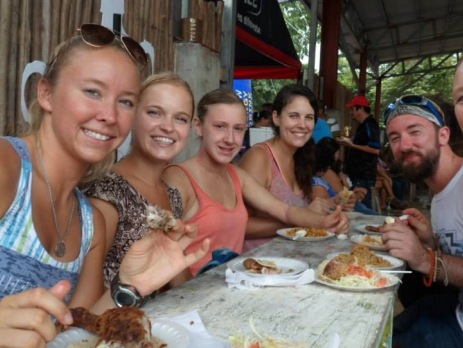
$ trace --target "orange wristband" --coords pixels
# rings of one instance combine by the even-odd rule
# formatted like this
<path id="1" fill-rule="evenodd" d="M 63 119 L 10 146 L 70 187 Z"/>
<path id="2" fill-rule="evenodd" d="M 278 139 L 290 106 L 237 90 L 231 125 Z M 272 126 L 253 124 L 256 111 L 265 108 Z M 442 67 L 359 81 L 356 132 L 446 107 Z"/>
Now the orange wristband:
<path id="1" fill-rule="evenodd" d="M 423 282 L 426 287 L 430 287 L 432 284 L 434 279 L 435 271 L 435 265 L 436 259 L 435 252 L 431 249 L 429 249 L 430 255 L 430 264 L 431 266 L 430 270 L 430 274 L 428 276 L 424 275 L 423 276 Z"/>

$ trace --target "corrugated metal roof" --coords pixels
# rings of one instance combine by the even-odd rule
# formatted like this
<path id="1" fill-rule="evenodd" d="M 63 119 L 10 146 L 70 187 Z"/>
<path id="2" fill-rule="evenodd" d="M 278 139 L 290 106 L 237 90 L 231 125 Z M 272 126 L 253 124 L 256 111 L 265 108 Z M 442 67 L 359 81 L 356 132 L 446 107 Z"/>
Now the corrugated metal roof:
<path id="1" fill-rule="evenodd" d="M 463 1 L 459 0 L 346 0 L 341 28 L 345 43 L 343 50 L 349 51 L 354 63 L 359 64 L 359 49 L 366 48 L 368 60 L 371 69 L 376 70 L 379 64 L 402 61 L 412 58 L 420 58 L 463 51 Z"/>
<path id="2" fill-rule="evenodd" d="M 354 68 L 359 68 L 360 54 L 366 49 L 368 60 L 368 65 L 376 76 L 378 73 L 378 66 L 384 63 L 399 63 L 408 59 L 429 57 L 454 53 L 463 52 L 463 0 L 343 0 L 343 7 L 341 24 L 340 47 Z M 318 0 L 319 17 L 320 19 L 323 11 L 323 0 Z M 303 0 L 309 7 L 312 0 Z"/>

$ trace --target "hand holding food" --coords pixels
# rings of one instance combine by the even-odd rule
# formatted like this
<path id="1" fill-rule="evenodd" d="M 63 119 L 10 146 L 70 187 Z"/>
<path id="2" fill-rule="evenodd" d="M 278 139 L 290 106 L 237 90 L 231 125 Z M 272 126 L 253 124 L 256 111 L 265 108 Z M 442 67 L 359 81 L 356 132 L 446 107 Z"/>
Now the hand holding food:
<path id="1" fill-rule="evenodd" d="M 5 347 L 10 347 L 13 341 L 17 347 L 43 347 L 56 336 L 57 332 L 56 328 L 51 318 L 52 315 L 60 322 L 67 325 L 72 323 L 72 317 L 68 309 L 63 300 L 72 287 L 68 281 L 61 281 L 48 290 L 38 288 L 22 292 L 17 294 L 4 297 L 0 302 L 0 346 Z"/>
<path id="2" fill-rule="evenodd" d="M 349 227 L 349 221 L 346 215 L 342 213 L 342 206 L 337 206 L 335 211 L 324 218 L 323 223 L 321 227 L 331 231 L 337 234 L 344 233 L 348 233 Z"/>
<path id="3" fill-rule="evenodd" d="M 407 262 L 411 269 L 424 273 L 429 272 L 429 253 L 426 248 L 421 242 L 418 235 L 412 230 L 408 224 L 400 223 L 393 224 L 387 224 L 381 228 L 382 232 L 382 239 L 390 255 L 403 260 Z M 409 218 L 409 224 L 411 219 Z"/>
<path id="4" fill-rule="evenodd" d="M 133 244 L 124 258 L 120 267 L 120 276 L 121 282 L 135 286 L 142 296 L 150 294 L 164 285 L 171 280 L 172 276 L 201 259 L 208 252 L 210 243 L 209 239 L 205 239 L 200 248 L 186 255 L 184 253 L 185 247 L 191 243 L 195 236 L 197 231 L 193 225 L 184 225 L 179 219 L 175 228 L 168 235 L 161 230 L 152 231 Z M 172 236 L 178 235 L 182 238 L 179 241 L 173 240 Z"/>
<path id="5" fill-rule="evenodd" d="M 413 230 L 416 234 L 422 243 L 428 247 L 433 249 L 437 246 L 434 245 L 434 235 L 432 225 L 430 220 L 420 211 L 414 208 L 405 209 L 403 213 L 409 216 L 407 220 L 408 224 Z"/>
<path id="6" fill-rule="evenodd" d="M 341 200 L 340 204 L 342 204 L 343 205 L 348 203 L 350 198 L 354 193 L 354 192 L 349 190 L 348 188 L 344 186 L 342 191 L 339 192 L 339 193 Z"/>
<path id="7" fill-rule="evenodd" d="M 175 218 L 168 212 L 164 210 L 154 206 L 148 204 L 146 220 L 148 227 L 154 230 L 158 229 L 163 231 L 168 232 L 174 228 L 176 224 Z"/>

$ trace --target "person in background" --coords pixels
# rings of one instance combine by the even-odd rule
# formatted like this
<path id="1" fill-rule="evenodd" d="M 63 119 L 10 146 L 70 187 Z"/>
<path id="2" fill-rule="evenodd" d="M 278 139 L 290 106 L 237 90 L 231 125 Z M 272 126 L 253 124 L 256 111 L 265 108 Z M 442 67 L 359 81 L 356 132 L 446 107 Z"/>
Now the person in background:
<path id="1" fill-rule="evenodd" d="M 162 173 L 167 164 L 180 153 L 187 143 L 194 107 L 193 95 L 188 83 L 173 73 L 166 72 L 148 77 L 142 85 L 133 130 L 132 142 L 130 152 L 112 167 L 106 175 L 91 183 L 85 193 L 93 204 L 103 213 L 106 227 L 106 257 L 104 265 L 104 276 L 105 286 L 109 287 L 112 280 L 119 270 L 121 262 L 133 243 L 142 238 L 150 231 L 146 217 L 149 205 L 161 220 L 166 211 L 171 211 L 174 218 L 180 219 L 183 214 L 180 193 L 176 190 L 167 186 L 161 178 Z M 187 268 L 183 273 L 170 281 L 168 285 L 175 286 L 192 277 Z"/>
<path id="2" fill-rule="evenodd" d="M 287 85 L 278 92 L 274 100 L 272 117 L 275 136 L 267 141 L 254 145 L 243 157 L 239 163 L 240 167 L 250 174 L 259 185 L 267 190 L 275 197 L 288 204 L 306 208 L 325 215 L 331 207 L 332 201 L 325 199 L 319 199 L 311 200 L 312 192 L 311 178 L 315 169 L 315 161 L 314 144 L 311 136 L 317 116 L 318 105 L 316 97 L 310 89 L 301 85 Z M 250 250 L 275 237 L 277 230 L 288 226 L 288 224 L 261 211 L 248 207 L 250 216 L 246 231 L 245 250 Z"/>
<path id="3" fill-rule="evenodd" d="M 401 171 L 401 170 L 394 160 L 393 155 L 388 142 L 382 148 L 379 158 L 386 164 L 384 166 L 386 169 L 387 174 L 391 177 L 394 196 L 399 200 L 405 202 L 406 198 L 406 194 L 409 189 L 409 180 L 406 179 Z"/>
<path id="4" fill-rule="evenodd" d="M 168 166 L 164 173 L 165 180 L 170 186 L 179 190 L 182 199 L 185 222 L 198 225 L 199 237 L 189 246 L 195 248 L 207 237 L 211 239 L 211 251 L 227 248 L 238 254 L 242 253 L 244 237 L 248 220 L 248 214 L 244 203 L 259 210 L 288 225 L 301 226 L 316 226 L 333 229 L 337 233 L 347 232 L 348 220 L 341 212 L 340 206 L 329 215 L 315 213 L 307 209 L 288 205 L 275 197 L 259 184 L 241 168 L 233 166 L 230 162 L 240 149 L 246 127 L 246 114 L 244 104 L 231 90 L 219 89 L 205 94 L 198 103 L 197 114 L 193 121 L 196 133 L 201 140 L 201 145 L 196 155 L 182 163 Z M 190 268 L 195 276 L 203 266 L 210 261 L 210 257 L 205 257 Z"/>
<path id="5" fill-rule="evenodd" d="M 104 27 L 93 24 L 83 24 L 73 37 L 61 44 L 47 65 L 44 73 L 37 86 L 37 98 L 31 105 L 31 132 L 21 138 L 5 137 L 0 139 L 0 198 L 0 280 L 0 346 L 31 347 L 45 347 L 57 334 L 53 318 L 65 325 L 71 325 L 73 321 L 69 307 L 86 307 L 98 314 L 117 305 L 109 290 L 104 292 L 102 268 L 105 248 L 104 221 L 98 210 L 93 208 L 77 186 L 103 173 L 113 161 L 115 151 L 127 135 L 134 119 L 140 85 L 140 69 L 147 65 L 146 54 L 136 41 L 128 37 L 123 37 Z M 208 241 L 189 255 L 182 252 L 198 231 L 179 222 L 170 236 L 158 231 L 153 231 L 132 246 L 121 265 L 118 280 L 114 285 L 115 290 L 122 284 L 130 285 L 142 297 L 161 287 L 179 272 L 202 257 L 208 250 Z M 175 241 L 184 235 L 180 242 Z"/>
<path id="6" fill-rule="evenodd" d="M 313 192 L 312 197 L 317 197 L 325 199 L 330 198 L 337 202 L 340 200 L 339 193 L 343 191 L 344 187 L 354 192 L 349 201 L 353 206 L 353 210 L 368 215 L 379 215 L 375 210 L 367 208 L 362 202 L 366 194 L 366 189 L 362 187 L 353 187 L 350 180 L 342 171 L 342 162 L 340 159 L 340 146 L 334 138 L 326 137 L 320 140 L 316 145 L 316 169 L 312 184 L 313 186 Z"/>
<path id="7" fill-rule="evenodd" d="M 378 156 L 377 173 L 376 182 L 375 187 L 378 189 L 379 193 L 381 209 L 385 209 L 389 210 L 391 207 L 399 209 L 406 209 L 406 205 L 404 201 L 399 200 L 395 195 L 393 188 L 393 179 L 389 175 L 389 168 L 386 162 L 379 157 Z"/>
<path id="8" fill-rule="evenodd" d="M 315 143 L 316 144 L 317 144 L 319 140 L 325 137 L 329 137 L 332 138 L 331 126 L 328 124 L 327 119 L 328 117 L 325 112 L 325 108 L 323 104 L 320 100 L 319 105 L 319 109 L 318 118 L 315 125 L 313 132 L 312 137 Z"/>
<path id="9" fill-rule="evenodd" d="M 273 107 L 272 103 L 268 102 L 261 105 L 261 111 L 267 111 L 271 112 L 273 111 Z"/>
<path id="10" fill-rule="evenodd" d="M 359 125 L 352 140 L 344 137 L 339 138 L 340 144 L 346 148 L 346 158 L 345 162 L 346 168 L 346 174 L 351 178 L 354 187 L 363 187 L 367 190 L 367 194 L 362 202 L 369 208 L 372 208 L 372 202 L 371 187 L 375 187 L 377 167 L 377 160 L 381 149 L 379 127 L 377 122 L 370 114 L 370 102 L 363 96 L 360 95 L 353 98 L 346 106 L 350 110 L 352 118 L 357 121 Z"/>
<path id="11" fill-rule="evenodd" d="M 431 206 L 431 221 L 422 213 L 415 209 L 405 209 L 403 213 L 409 215 L 406 222 L 398 221 L 381 227 L 383 241 L 390 255 L 404 260 L 415 274 L 422 274 L 423 286 L 430 287 L 436 283 L 463 288 L 463 250 L 461 242 L 463 238 L 463 223 L 461 218 L 463 211 L 463 158 L 453 153 L 449 145 L 450 132 L 444 121 L 444 115 L 437 104 L 427 98 L 417 95 L 405 95 L 389 105 L 384 114 L 387 134 L 395 160 L 401 165 L 404 175 L 413 182 L 423 181 L 434 195 Z M 461 302 L 455 293 L 445 291 L 419 298 L 416 292 L 416 301 L 394 318 L 393 347 L 463 347 L 463 310 Z M 454 98 L 458 104 L 459 97 L 458 81 L 454 87 Z"/>
<path id="12" fill-rule="evenodd" d="M 260 111 L 256 121 L 253 127 L 261 128 L 259 127 L 271 127 L 272 117 L 271 119 L 272 114 L 271 111 L 265 110 L 261 110 L 263 111 Z"/>

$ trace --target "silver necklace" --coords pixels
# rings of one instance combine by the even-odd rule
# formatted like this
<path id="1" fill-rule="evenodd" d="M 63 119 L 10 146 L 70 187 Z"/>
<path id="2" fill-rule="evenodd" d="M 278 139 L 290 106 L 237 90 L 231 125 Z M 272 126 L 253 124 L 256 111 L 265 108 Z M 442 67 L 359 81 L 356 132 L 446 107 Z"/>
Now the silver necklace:
<path id="1" fill-rule="evenodd" d="M 66 247 L 65 240 L 66 238 L 73 219 L 75 206 L 75 199 L 72 199 L 71 211 L 64 233 L 61 233 L 61 230 L 59 226 L 56 209 L 54 196 L 52 190 L 52 189 L 44 164 L 43 155 L 38 134 L 35 137 L 35 143 L 38 154 L 39 166 L 46 183 L 51 203 L 54 222 L 56 233 L 58 237 L 58 243 L 54 249 L 54 251 L 57 257 L 63 257 L 66 252 Z"/>

